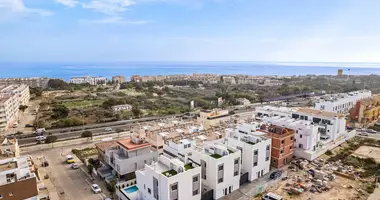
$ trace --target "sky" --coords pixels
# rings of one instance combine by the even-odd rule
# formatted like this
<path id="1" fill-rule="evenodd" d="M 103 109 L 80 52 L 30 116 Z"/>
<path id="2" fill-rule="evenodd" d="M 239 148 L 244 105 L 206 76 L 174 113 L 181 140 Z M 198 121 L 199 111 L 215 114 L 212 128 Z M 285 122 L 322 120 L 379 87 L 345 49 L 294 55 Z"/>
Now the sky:
<path id="1" fill-rule="evenodd" d="M 136 61 L 258 61 L 281 62 L 380 62 L 380 0 L 375 0 L 0 0 L 0 62 L 113 62 Z"/>

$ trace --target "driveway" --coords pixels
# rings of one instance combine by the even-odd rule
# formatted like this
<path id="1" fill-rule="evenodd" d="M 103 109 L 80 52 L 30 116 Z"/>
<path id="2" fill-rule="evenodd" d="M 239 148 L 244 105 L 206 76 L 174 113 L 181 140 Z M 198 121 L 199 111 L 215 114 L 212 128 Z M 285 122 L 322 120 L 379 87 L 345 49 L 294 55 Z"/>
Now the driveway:
<path id="1" fill-rule="evenodd" d="M 90 188 L 91 181 L 85 173 L 80 169 L 70 169 L 71 165 L 64 163 L 65 159 L 65 155 L 71 152 L 71 147 L 64 148 L 58 148 L 41 151 L 34 152 L 30 154 L 35 158 L 45 156 L 48 161 L 50 166 L 45 169 L 49 175 L 51 180 L 57 191 L 59 195 L 61 200 L 101 200 L 105 198 L 105 195 L 102 193 L 98 194 L 94 194 Z M 83 148 L 85 147 L 77 146 L 73 148 Z M 83 163 L 79 162 L 78 165 L 83 165 Z"/>

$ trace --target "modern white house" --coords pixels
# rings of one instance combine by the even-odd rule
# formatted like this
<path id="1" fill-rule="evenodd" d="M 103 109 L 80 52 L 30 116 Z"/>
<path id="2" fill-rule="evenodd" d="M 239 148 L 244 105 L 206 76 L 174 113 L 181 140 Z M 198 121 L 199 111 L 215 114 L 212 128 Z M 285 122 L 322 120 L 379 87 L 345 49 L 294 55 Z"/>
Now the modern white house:
<path id="1" fill-rule="evenodd" d="M 189 160 L 183 162 L 176 158 L 170 158 L 161 154 L 158 160 L 150 164 L 146 164 L 144 168 L 136 171 L 136 179 L 137 185 L 120 189 L 117 193 L 118 199 L 125 200 L 179 200 L 183 199 L 200 200 L 201 198 L 201 167 L 197 164 Z"/>
<path id="2" fill-rule="evenodd" d="M 355 106 L 356 102 L 362 99 L 366 98 L 371 97 L 372 94 L 371 91 L 365 90 L 359 90 L 361 91 L 349 92 L 350 93 L 331 94 L 320 97 L 322 98 L 315 105 L 315 109 L 342 114 L 344 114 L 349 113 L 351 109 Z"/>
<path id="3" fill-rule="evenodd" d="M 241 174 L 248 173 L 248 179 L 245 181 L 252 181 L 265 175 L 270 171 L 271 153 L 271 138 L 265 137 L 262 132 L 251 132 L 247 133 L 243 132 L 239 129 L 226 129 L 226 133 L 227 135 L 224 142 L 228 147 L 232 147 L 237 149 L 241 151 L 241 163 L 242 165 L 241 170 Z"/>
<path id="4" fill-rule="evenodd" d="M 101 177 L 107 180 L 117 177 L 119 181 L 127 181 L 135 178 L 135 171 L 144 168 L 145 164 L 151 164 L 158 156 L 158 152 L 151 148 L 151 144 L 142 139 L 137 136 L 131 136 L 131 138 L 119 140 L 117 141 L 117 145 L 114 145 L 105 149 L 104 156 L 104 166 L 97 170 Z"/>
<path id="5" fill-rule="evenodd" d="M 269 117 L 290 118 L 309 121 L 316 125 L 319 125 L 319 131 L 324 140 L 331 140 L 335 141 L 338 138 L 344 133 L 346 133 L 346 121 L 343 115 L 341 114 L 313 109 L 311 108 L 295 108 L 279 107 L 265 106 L 256 108 L 255 114 L 255 118 L 261 120 L 265 117 Z"/>

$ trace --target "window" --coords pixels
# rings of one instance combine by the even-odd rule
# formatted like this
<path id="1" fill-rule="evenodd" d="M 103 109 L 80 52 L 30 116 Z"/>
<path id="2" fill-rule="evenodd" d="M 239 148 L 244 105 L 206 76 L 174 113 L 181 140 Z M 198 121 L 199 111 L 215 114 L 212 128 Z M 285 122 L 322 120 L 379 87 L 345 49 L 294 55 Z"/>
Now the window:
<path id="1" fill-rule="evenodd" d="M 289 139 L 292 140 L 294 139 L 293 136 Z"/>
<path id="2" fill-rule="evenodd" d="M 303 144 L 299 144 L 299 148 L 303 148 Z"/>
<path id="3" fill-rule="evenodd" d="M 223 170 L 224 166 L 225 165 L 219 165 L 218 169 L 219 171 Z"/>
<path id="4" fill-rule="evenodd" d="M 257 166 L 257 162 L 258 161 L 254 162 L 253 166 Z"/>
<path id="5" fill-rule="evenodd" d="M 199 190 L 194 190 L 193 192 L 193 196 L 198 195 L 199 194 Z"/>
<path id="6" fill-rule="evenodd" d="M 14 194 L 15 193 L 11 192 L 10 191 L 9 196 L 13 196 Z"/>
<path id="7" fill-rule="evenodd" d="M 238 171 L 235 171 L 234 174 L 234 176 L 237 176 L 238 175 Z"/>
<path id="8" fill-rule="evenodd" d="M 219 178 L 221 179 L 218 179 L 218 183 L 222 183 L 223 182 L 223 178 Z"/>
<path id="9" fill-rule="evenodd" d="M 0 199 L 4 198 L 2 197 L 4 196 L 0 194 Z"/>
<path id="10" fill-rule="evenodd" d="M 302 138 L 302 134 L 300 134 L 300 138 Z"/>
<path id="11" fill-rule="evenodd" d="M 291 149 L 292 149 L 292 146 L 288 147 Z"/>
<path id="12" fill-rule="evenodd" d="M 281 144 L 284 144 L 284 140 L 281 140 Z"/>
<path id="13" fill-rule="evenodd" d="M 283 150 L 282 151 L 281 149 L 280 154 L 283 154 Z"/>
<path id="14" fill-rule="evenodd" d="M 178 186 L 177 184 L 174 185 L 170 188 L 173 190 L 177 190 Z"/>
<path id="15" fill-rule="evenodd" d="M 148 188 L 148 193 L 151 194 L 151 190 L 152 189 Z"/>
<path id="16" fill-rule="evenodd" d="M 238 164 L 239 163 L 239 159 L 235 159 L 234 162 L 234 164 Z"/>
<path id="17" fill-rule="evenodd" d="M 193 178 L 193 182 L 197 182 L 198 180 L 198 176 L 194 176 Z"/>
<path id="18" fill-rule="evenodd" d="M 146 185 L 144 183 L 144 189 L 146 189 Z"/>
<path id="19" fill-rule="evenodd" d="M 258 155 L 258 150 L 254 150 L 254 155 Z"/>

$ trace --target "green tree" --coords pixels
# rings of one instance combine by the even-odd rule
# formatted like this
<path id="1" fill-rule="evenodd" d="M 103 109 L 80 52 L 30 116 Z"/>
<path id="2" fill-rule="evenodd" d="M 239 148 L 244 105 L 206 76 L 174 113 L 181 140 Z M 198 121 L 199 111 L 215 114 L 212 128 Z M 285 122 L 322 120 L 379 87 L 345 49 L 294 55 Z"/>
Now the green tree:
<path id="1" fill-rule="evenodd" d="M 88 164 L 87 166 L 88 172 L 91 176 L 93 169 L 94 168 L 92 164 Z"/>
<path id="2" fill-rule="evenodd" d="M 112 197 L 113 197 L 116 191 L 116 186 L 117 182 L 116 179 L 112 179 L 114 180 L 111 180 L 107 186 L 107 188 L 110 192 Z"/>
<path id="3" fill-rule="evenodd" d="M 137 118 L 141 116 L 142 114 L 142 112 L 137 105 L 133 105 L 135 106 L 132 106 L 132 110 L 131 111 L 136 118 L 137 116 Z"/>
<path id="4" fill-rule="evenodd" d="M 52 143 L 56 142 L 58 138 L 56 138 L 58 137 L 54 135 L 50 135 L 46 137 L 45 143 Z"/>
<path id="5" fill-rule="evenodd" d="M 70 110 L 65 106 L 61 104 L 57 104 L 59 105 L 54 105 L 54 106 L 52 110 L 54 114 L 53 113 L 53 118 L 59 119 L 60 118 L 64 118 L 68 117 Z"/>
<path id="6" fill-rule="evenodd" d="M 92 138 L 93 137 L 93 133 L 90 131 L 84 131 L 81 135 L 82 138 Z"/>
<path id="7" fill-rule="evenodd" d="M 70 85 L 63 80 L 59 79 L 51 79 L 49 80 L 47 85 L 49 89 L 62 90 L 68 90 L 70 89 Z"/>

